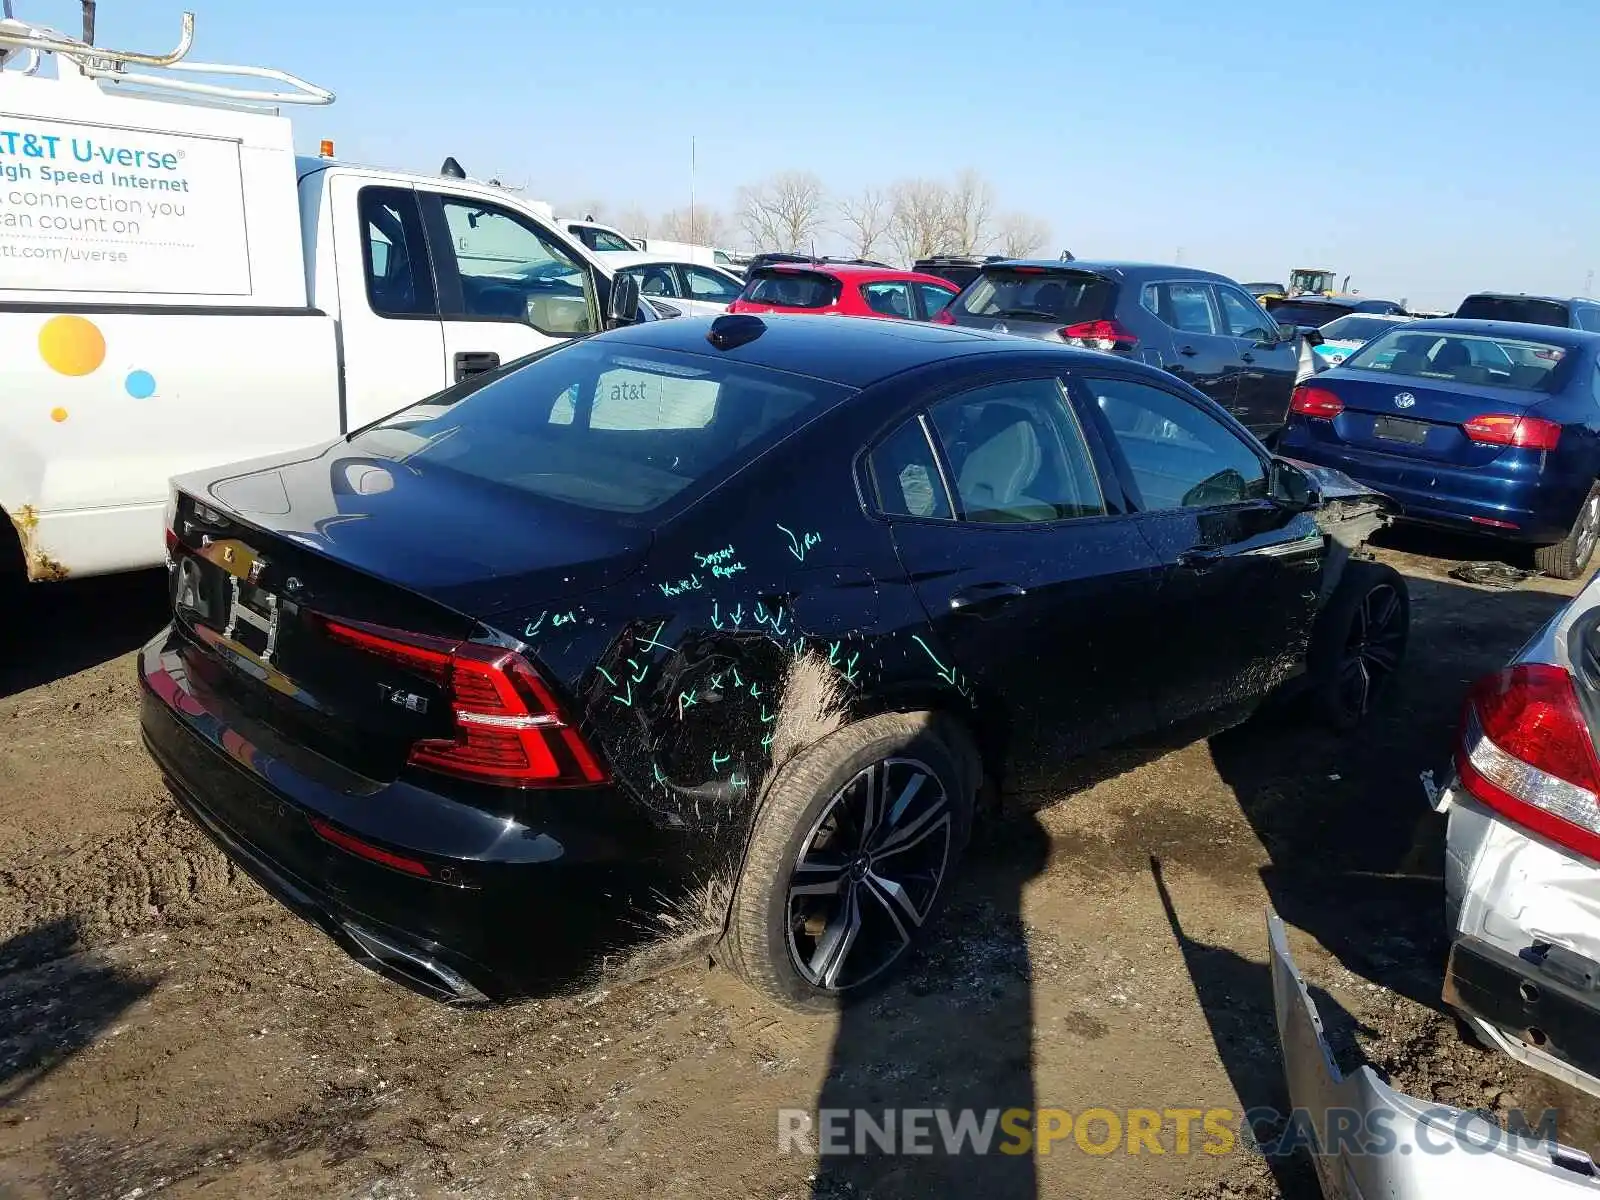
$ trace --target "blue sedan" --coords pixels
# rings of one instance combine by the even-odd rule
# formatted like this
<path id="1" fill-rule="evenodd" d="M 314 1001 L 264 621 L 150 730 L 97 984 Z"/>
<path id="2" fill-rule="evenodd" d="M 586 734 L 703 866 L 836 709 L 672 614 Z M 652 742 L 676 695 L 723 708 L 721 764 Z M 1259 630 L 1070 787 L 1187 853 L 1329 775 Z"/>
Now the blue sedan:
<path id="1" fill-rule="evenodd" d="M 1279 451 L 1286 456 L 1337 468 L 1399 501 L 1408 520 L 1492 535 L 1534 545 L 1538 568 L 1557 578 L 1576 578 L 1592 558 L 1600 524 L 1600 333 L 1506 322 L 1442 319 L 1410 322 L 1370 342 L 1338 367 L 1316 376 L 1296 389 Z"/>

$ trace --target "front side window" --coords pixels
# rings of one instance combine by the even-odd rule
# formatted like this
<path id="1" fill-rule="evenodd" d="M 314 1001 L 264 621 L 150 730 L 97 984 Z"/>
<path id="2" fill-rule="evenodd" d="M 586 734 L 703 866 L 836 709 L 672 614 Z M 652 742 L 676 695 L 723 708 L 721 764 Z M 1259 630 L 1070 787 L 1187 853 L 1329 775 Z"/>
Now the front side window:
<path id="1" fill-rule="evenodd" d="M 1204 410 L 1167 390 L 1129 380 L 1088 378 L 1083 381 L 1131 471 L 1143 510 L 1166 510 L 1209 507 L 1264 499 L 1267 495 L 1266 468 L 1257 452 L 1232 430 Z"/>
<path id="2" fill-rule="evenodd" d="M 1256 303 L 1245 294 L 1233 288 L 1218 285 L 1216 291 L 1220 304 L 1225 325 L 1230 335 L 1258 342 L 1274 340 L 1275 322 L 1270 321 Z"/>
<path id="3" fill-rule="evenodd" d="M 373 311 L 382 316 L 437 316 L 433 285 L 415 193 L 407 189 L 365 188 L 359 193 L 358 204 L 363 235 L 363 255 L 368 299 Z"/>
<path id="4" fill-rule="evenodd" d="M 678 289 L 670 267 L 663 265 L 649 265 L 627 269 L 626 273 L 631 276 L 638 282 L 641 294 L 647 297 L 671 298 L 678 295 Z"/>
<path id="5" fill-rule="evenodd" d="M 1027 379 L 989 385 L 945 400 L 929 411 L 953 479 L 963 520 L 975 522 L 1048 522 L 1105 514 L 1105 508 L 1088 449 L 1059 381 L 1052 379 Z"/>
<path id="6" fill-rule="evenodd" d="M 871 311 L 883 316 L 908 320 L 912 316 L 910 286 L 904 282 L 893 281 L 861 284 L 859 289 L 864 302 Z"/>
<path id="7" fill-rule="evenodd" d="M 738 298 L 742 288 L 741 284 L 718 273 L 703 268 L 685 264 L 679 268 L 688 285 L 690 299 L 727 304 Z"/>
<path id="8" fill-rule="evenodd" d="M 803 376 L 716 359 L 599 340 L 582 340 L 553 349 L 491 382 L 437 395 L 351 437 L 358 451 L 404 461 L 418 469 L 450 472 L 588 509 L 625 513 L 647 513 L 690 488 L 714 486 L 811 418 L 848 398 L 852 389 Z"/>
<path id="9" fill-rule="evenodd" d="M 470 198 L 440 197 L 457 264 L 462 292 L 459 313 L 448 312 L 443 315 L 524 322 L 544 333 L 557 336 L 595 332 L 597 307 L 592 276 L 560 243 L 520 216 Z"/>

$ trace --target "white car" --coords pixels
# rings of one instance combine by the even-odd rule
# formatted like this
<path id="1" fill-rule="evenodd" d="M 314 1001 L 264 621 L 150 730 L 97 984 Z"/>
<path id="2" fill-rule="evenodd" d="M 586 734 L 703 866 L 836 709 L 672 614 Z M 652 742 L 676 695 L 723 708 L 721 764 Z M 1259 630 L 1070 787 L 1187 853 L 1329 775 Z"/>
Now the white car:
<path id="1" fill-rule="evenodd" d="M 1443 999 L 1489 1042 L 1526 1065 L 1600 1097 L 1600 762 L 1594 738 L 1600 716 L 1600 581 L 1592 580 L 1503 670 L 1479 680 L 1470 691 L 1455 756 L 1454 776 L 1434 798 L 1434 808 L 1447 813 L 1446 912 L 1452 942 Z"/>
<path id="2" fill-rule="evenodd" d="M 1411 316 L 1386 314 L 1352 313 L 1330 322 L 1318 331 L 1324 340 L 1313 348 L 1316 370 L 1320 371 L 1341 365 L 1349 356 L 1372 339 L 1389 330 L 1392 326 L 1414 320 Z"/>
<path id="3" fill-rule="evenodd" d="M 614 272 L 631 276 L 638 282 L 641 295 L 659 311 L 674 308 L 684 315 L 715 315 L 724 311 L 742 292 L 745 281 L 728 271 L 706 264 L 680 261 L 645 252 L 597 252 L 597 257 Z"/>

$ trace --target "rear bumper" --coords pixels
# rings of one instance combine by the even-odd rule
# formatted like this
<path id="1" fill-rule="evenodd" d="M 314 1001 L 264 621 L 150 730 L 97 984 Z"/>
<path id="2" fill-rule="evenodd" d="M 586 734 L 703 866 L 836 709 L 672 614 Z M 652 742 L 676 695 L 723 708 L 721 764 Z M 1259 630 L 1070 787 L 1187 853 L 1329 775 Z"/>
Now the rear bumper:
<path id="1" fill-rule="evenodd" d="M 641 922 L 629 920 L 634 897 L 671 889 L 655 857 L 663 847 L 618 841 L 616 810 L 626 802 L 606 788 L 548 795 L 552 819 L 542 827 L 476 808 L 401 781 L 383 784 L 345 775 L 228 711 L 225 702 L 193 679 L 184 664 L 185 640 L 166 630 L 143 649 L 140 662 L 142 738 L 180 806 L 239 865 L 288 908 L 327 931 L 354 958 L 390 978 L 443 1001 L 469 1003 L 570 990 L 603 978 L 611 956 L 625 956 L 637 944 Z M 361 858 L 318 836 L 311 819 L 427 867 L 426 879 Z"/>
<path id="2" fill-rule="evenodd" d="M 1283 455 L 1340 470 L 1390 497 L 1402 507 L 1401 520 L 1534 544 L 1554 544 L 1568 535 L 1588 486 L 1568 485 L 1564 480 L 1536 481 L 1495 472 L 1494 467 L 1467 469 L 1326 443 L 1313 436 L 1305 419 L 1295 416 L 1285 430 L 1278 448 Z M 1509 523 L 1513 528 L 1484 524 L 1485 520 Z"/>

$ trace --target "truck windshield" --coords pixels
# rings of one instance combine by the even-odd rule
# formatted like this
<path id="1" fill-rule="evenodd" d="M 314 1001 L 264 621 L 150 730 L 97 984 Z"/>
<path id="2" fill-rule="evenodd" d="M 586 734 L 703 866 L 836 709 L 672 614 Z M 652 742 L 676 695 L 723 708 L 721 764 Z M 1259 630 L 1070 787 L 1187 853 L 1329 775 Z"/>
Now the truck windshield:
<path id="1" fill-rule="evenodd" d="M 811 378 L 710 358 L 611 341 L 590 340 L 559 347 L 481 385 L 429 399 L 352 436 L 351 445 L 368 453 L 448 470 L 586 508 L 638 514 L 655 509 L 691 487 L 715 485 L 807 421 L 852 394 L 852 389 Z"/>

